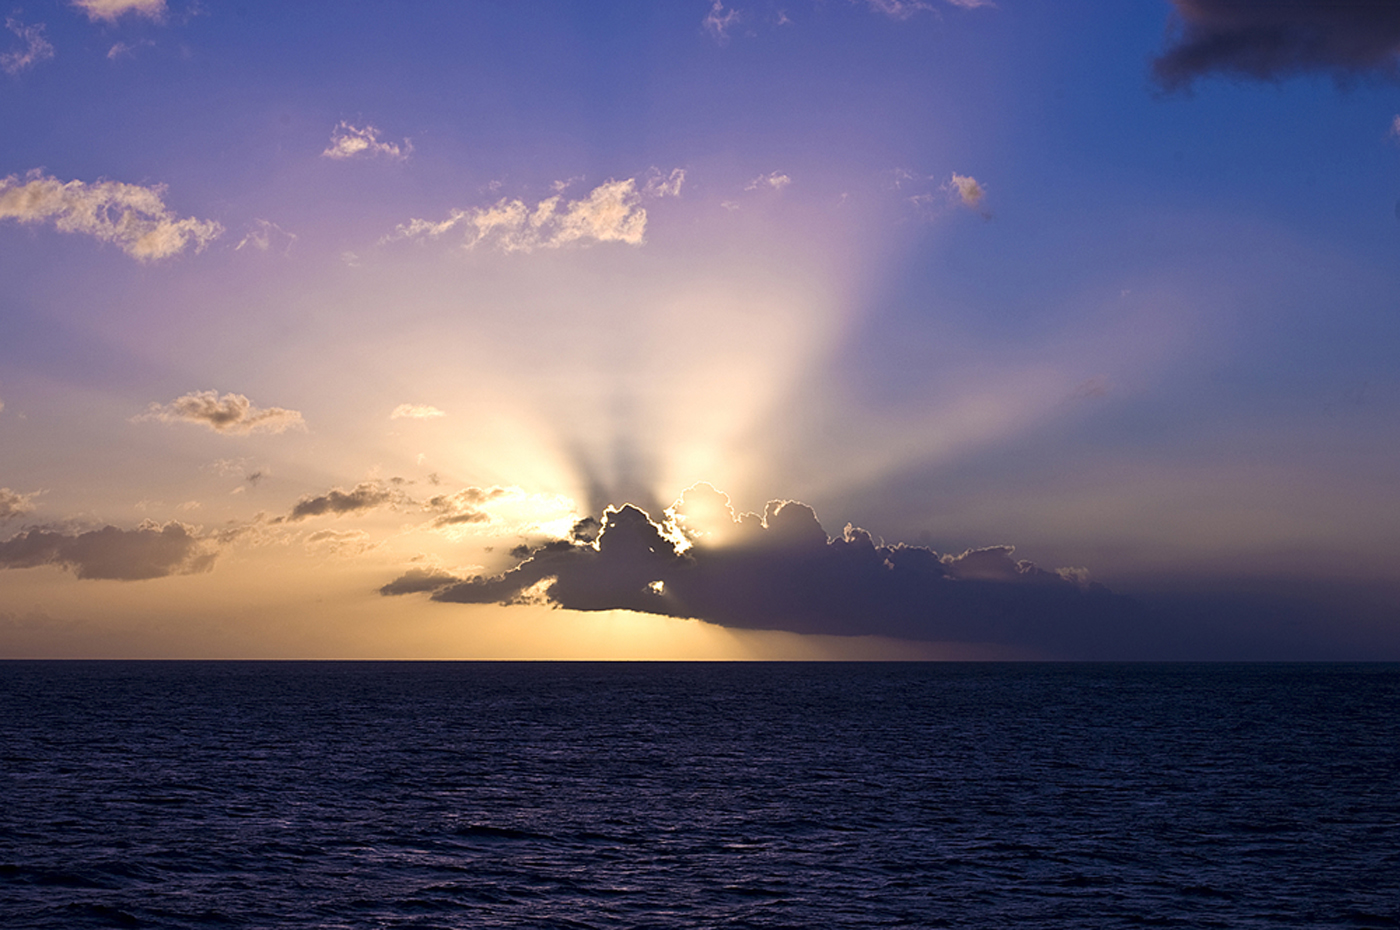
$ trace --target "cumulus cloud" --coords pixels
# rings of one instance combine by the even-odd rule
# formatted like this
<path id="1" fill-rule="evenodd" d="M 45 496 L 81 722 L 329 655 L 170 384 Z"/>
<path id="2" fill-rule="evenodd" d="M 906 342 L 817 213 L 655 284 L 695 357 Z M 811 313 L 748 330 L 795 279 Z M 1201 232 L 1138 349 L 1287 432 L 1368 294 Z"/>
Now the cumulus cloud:
<path id="1" fill-rule="evenodd" d="M 405 160 L 412 151 L 412 145 L 410 139 L 404 139 L 402 144 L 380 140 L 380 130 L 368 124 L 361 128 L 342 120 L 333 130 L 328 147 L 321 153 L 324 158 L 345 159 L 357 157 L 380 157 L 392 160 Z"/>
<path id="2" fill-rule="evenodd" d="M 14 491 L 9 488 L 0 488 L 0 524 L 16 517 L 22 516 L 32 511 L 32 500 L 38 493 L 22 494 Z"/>
<path id="3" fill-rule="evenodd" d="M 775 171 L 765 175 L 761 175 L 750 182 L 744 189 L 751 191 L 767 187 L 775 191 L 780 191 L 791 184 L 791 179 L 788 175 Z"/>
<path id="4" fill-rule="evenodd" d="M 45 27 L 41 24 L 26 25 L 13 17 L 8 17 L 5 22 L 6 28 L 20 39 L 22 46 L 21 50 L 0 54 L 0 68 L 9 74 L 14 75 L 42 61 L 53 58 L 55 53 L 53 45 L 44 38 Z"/>
<path id="5" fill-rule="evenodd" d="M 312 517 L 327 515 L 337 516 L 364 512 L 386 505 L 396 505 L 407 500 L 398 487 L 404 481 L 396 478 L 388 482 L 374 481 L 363 482 L 348 491 L 335 488 L 324 494 L 302 497 L 294 506 L 287 516 L 275 518 L 272 522 L 297 522 Z"/>
<path id="6" fill-rule="evenodd" d="M 368 533 L 363 530 L 338 530 L 326 529 L 310 533 L 305 540 L 305 544 L 308 549 L 324 551 L 334 555 L 357 555 L 376 548 L 376 544 L 372 542 Z"/>
<path id="7" fill-rule="evenodd" d="M 1154 76 L 1165 89 L 1187 88 L 1196 78 L 1215 73 L 1251 79 L 1271 81 L 1307 72 L 1328 73 L 1341 82 L 1366 74 L 1396 77 L 1400 42 L 1400 3 L 1364 0 L 1173 0 L 1178 20 L 1176 41 L 1154 64 Z"/>
<path id="8" fill-rule="evenodd" d="M 498 487 L 487 488 L 469 487 L 451 494 L 433 496 L 424 503 L 423 509 L 436 514 L 431 524 L 437 528 L 486 523 L 492 521 L 492 515 L 485 507 L 491 503 L 518 496 L 522 493 L 519 489 Z"/>
<path id="9" fill-rule="evenodd" d="M 412 568 L 396 579 L 381 587 L 379 591 L 382 595 L 389 596 L 432 592 L 464 580 L 439 568 L 433 568 Z"/>
<path id="10" fill-rule="evenodd" d="M 568 537 L 529 550 L 520 565 L 500 575 L 456 581 L 444 577 L 438 585 L 422 573 L 404 576 L 380 589 L 385 595 L 431 590 L 434 601 L 465 603 L 519 603 L 542 595 L 555 605 L 576 610 L 627 609 L 670 616 L 698 618 L 730 627 L 844 635 L 880 634 L 915 640 L 989 642 L 1028 648 L 1054 648 L 1057 644 L 1106 642 L 1118 634 L 1113 627 L 1132 614 L 1132 603 L 1086 581 L 1082 570 L 1048 571 L 1013 557 L 1012 547 L 998 546 L 946 556 L 920 546 L 886 545 L 849 524 L 840 536 L 829 539 L 811 507 L 796 501 L 771 501 L 763 514 L 735 515 L 727 497 L 703 483 L 692 488 L 657 521 L 632 504 L 606 510 L 601 523 L 582 521 Z"/>
<path id="11" fill-rule="evenodd" d="M 164 186 L 145 187 L 113 181 L 100 181 L 90 184 L 77 180 L 66 182 L 44 175 L 37 169 L 28 173 L 22 181 L 14 174 L 0 180 L 0 220 L 11 219 L 24 223 L 51 222 L 59 231 L 82 233 L 116 245 L 129 255 L 140 260 L 160 259 L 180 253 L 193 242 L 197 252 L 224 231 L 219 222 L 192 218 L 178 219 L 163 202 Z"/>
<path id="12" fill-rule="evenodd" d="M 390 415 L 390 419 L 432 419 L 446 416 L 445 412 L 431 405 L 418 405 L 405 403 L 396 407 Z"/>
<path id="13" fill-rule="evenodd" d="M 488 207 L 452 210 L 447 218 L 439 223 L 416 218 L 400 226 L 382 241 L 401 239 L 437 238 L 462 226 L 466 235 L 465 247 L 470 248 L 486 243 L 508 252 L 561 247 L 572 243 L 619 242 L 635 246 L 643 244 L 648 212 L 641 204 L 644 192 L 658 197 L 668 194 L 673 186 L 678 194 L 683 172 L 677 177 L 674 171 L 664 184 L 659 184 L 648 191 L 639 191 L 636 179 L 610 180 L 593 189 L 586 197 L 566 202 L 559 194 L 530 205 L 519 199 L 502 199 Z"/>
<path id="14" fill-rule="evenodd" d="M 253 226 L 235 248 L 236 251 L 249 247 L 265 253 L 275 247 L 284 254 L 288 253 L 297 238 L 296 234 L 286 231 L 275 223 L 262 219 L 256 219 Z"/>
<path id="15" fill-rule="evenodd" d="M 163 525 L 149 521 L 132 530 L 122 530 L 110 525 L 94 531 L 73 534 L 37 529 L 25 531 L 0 544 L 0 568 L 12 569 L 57 565 L 74 572 L 79 579 L 144 580 L 178 574 L 190 574 L 210 571 L 216 554 L 186 525 L 173 521 Z"/>
<path id="16" fill-rule="evenodd" d="M 259 431 L 279 433 L 294 427 L 304 427 L 304 420 L 299 412 L 278 407 L 256 408 L 245 395 L 231 393 L 220 396 L 216 390 L 187 393 L 166 405 L 154 403 L 134 420 L 154 420 L 166 423 L 186 422 L 200 424 L 220 433 L 241 435 Z"/>

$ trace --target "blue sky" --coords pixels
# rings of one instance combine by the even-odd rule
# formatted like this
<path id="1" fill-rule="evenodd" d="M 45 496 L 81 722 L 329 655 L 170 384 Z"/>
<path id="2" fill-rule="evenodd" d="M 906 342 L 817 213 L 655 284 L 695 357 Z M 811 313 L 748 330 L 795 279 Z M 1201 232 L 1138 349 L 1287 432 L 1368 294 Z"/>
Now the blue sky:
<path id="1" fill-rule="evenodd" d="M 8 655 L 267 655 L 465 657 L 1400 657 L 1397 312 L 1400 295 L 1400 28 L 1387 8 L 1335 3 L 1147 2 L 458 3 L 297 5 L 85 0 L 14 7 L 0 36 L 0 314 L 0 653 Z M 800 501 L 833 540 L 820 558 L 856 558 L 846 524 L 872 533 L 874 566 L 895 576 L 897 545 L 933 550 L 936 580 L 879 594 L 825 591 L 851 615 L 812 621 L 807 556 L 742 558 L 677 519 L 673 503 L 700 481 L 728 494 L 741 553 L 766 538 L 768 501 Z M 670 561 L 645 580 L 570 527 L 632 502 L 652 519 Z M 710 595 L 740 563 L 792 597 L 736 604 Z M 1039 584 L 1010 628 L 979 627 L 983 600 Z M 1122 600 L 1090 604 L 1088 578 Z M 492 600 L 504 577 L 538 581 Z M 410 594 L 379 593 L 407 576 L 422 581 Z M 552 576 L 548 544 L 573 552 Z M 1088 632 L 1056 638 L 1060 614 Z"/>

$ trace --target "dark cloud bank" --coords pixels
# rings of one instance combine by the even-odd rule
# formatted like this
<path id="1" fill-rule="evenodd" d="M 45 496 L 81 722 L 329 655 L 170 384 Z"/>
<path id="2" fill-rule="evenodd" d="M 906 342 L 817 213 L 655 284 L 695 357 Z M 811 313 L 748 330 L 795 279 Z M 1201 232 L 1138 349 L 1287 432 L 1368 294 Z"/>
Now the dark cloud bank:
<path id="1" fill-rule="evenodd" d="M 1259 80 L 1275 80 L 1307 72 L 1329 73 L 1343 83 L 1366 75 L 1398 77 L 1397 56 L 1400 52 L 1400 3 L 1393 0 L 1173 0 L 1179 18 L 1177 42 L 1154 64 L 1154 77 L 1168 90 L 1187 88 L 1196 78 L 1214 73 Z"/>
<path id="2" fill-rule="evenodd" d="M 1011 547 L 993 547 L 945 557 L 925 547 L 880 544 L 865 531 L 848 526 L 840 537 L 829 539 L 811 508 L 799 502 L 770 502 L 764 514 L 733 515 L 727 498 L 705 484 L 691 488 L 659 524 L 632 504 L 606 511 L 601 524 L 589 518 L 577 526 L 572 537 L 518 553 L 524 561 L 501 576 L 463 580 L 436 571 L 412 570 L 380 589 L 385 596 L 429 592 L 441 602 L 510 604 L 541 600 L 574 610 L 627 609 L 669 616 L 699 618 L 728 627 L 842 635 L 881 635 L 911 640 L 991 643 L 1040 653 L 1103 656 L 1120 654 L 1142 620 L 1140 606 L 1084 579 L 1081 572 L 1052 572 L 1013 558 Z"/>
<path id="3" fill-rule="evenodd" d="M 72 534 L 41 529 L 26 530 L 0 544 L 0 568 L 26 568 L 55 565 L 71 570 L 81 579 L 144 580 L 176 574 L 191 574 L 210 570 L 216 555 L 183 524 L 173 522 L 163 525 L 148 523 L 131 531 L 109 526 L 94 531 Z"/>
<path id="4" fill-rule="evenodd" d="M 704 484 L 692 488 L 657 522 L 633 505 L 605 510 L 602 522 L 589 518 L 576 525 L 571 538 L 514 550 L 519 565 L 497 577 L 457 578 L 439 569 L 414 568 L 379 589 L 386 596 L 425 594 L 442 603 L 546 604 L 582 611 L 621 609 L 701 619 L 731 628 L 777 630 L 807 634 L 878 635 L 911 641 L 985 644 L 1007 657 L 1107 660 L 1400 660 L 1400 585 L 1331 583 L 1283 577 L 1206 581 L 1182 577 L 1124 595 L 1088 581 L 1082 569 L 1049 571 L 1013 558 L 1012 547 L 997 546 L 944 556 L 926 547 L 880 544 L 865 531 L 849 526 L 837 538 L 828 538 L 811 507 L 791 501 L 769 503 L 764 514 L 733 514 L 727 497 Z"/>

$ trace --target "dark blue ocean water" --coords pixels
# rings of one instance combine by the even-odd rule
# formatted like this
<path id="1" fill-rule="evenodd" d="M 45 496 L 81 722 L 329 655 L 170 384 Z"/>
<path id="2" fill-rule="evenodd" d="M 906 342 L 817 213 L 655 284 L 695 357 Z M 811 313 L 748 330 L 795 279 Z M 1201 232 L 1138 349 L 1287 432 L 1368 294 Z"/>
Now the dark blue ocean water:
<path id="1" fill-rule="evenodd" d="M 5 928 L 744 927 L 1400 927 L 1400 666 L 1218 665 L 247 663 L 8 663 L 0 663 L 0 925 Z"/>

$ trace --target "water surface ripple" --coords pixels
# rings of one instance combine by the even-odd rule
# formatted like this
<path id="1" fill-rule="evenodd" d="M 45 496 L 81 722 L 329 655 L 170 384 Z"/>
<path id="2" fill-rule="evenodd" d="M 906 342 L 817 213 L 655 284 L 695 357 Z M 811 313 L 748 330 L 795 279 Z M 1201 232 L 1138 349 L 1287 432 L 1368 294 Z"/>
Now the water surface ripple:
<path id="1" fill-rule="evenodd" d="M 1129 665 L 0 662 L 0 927 L 547 928 L 686 927 L 1375 928 L 1400 926 L 1400 667 L 1392 665 Z"/>

